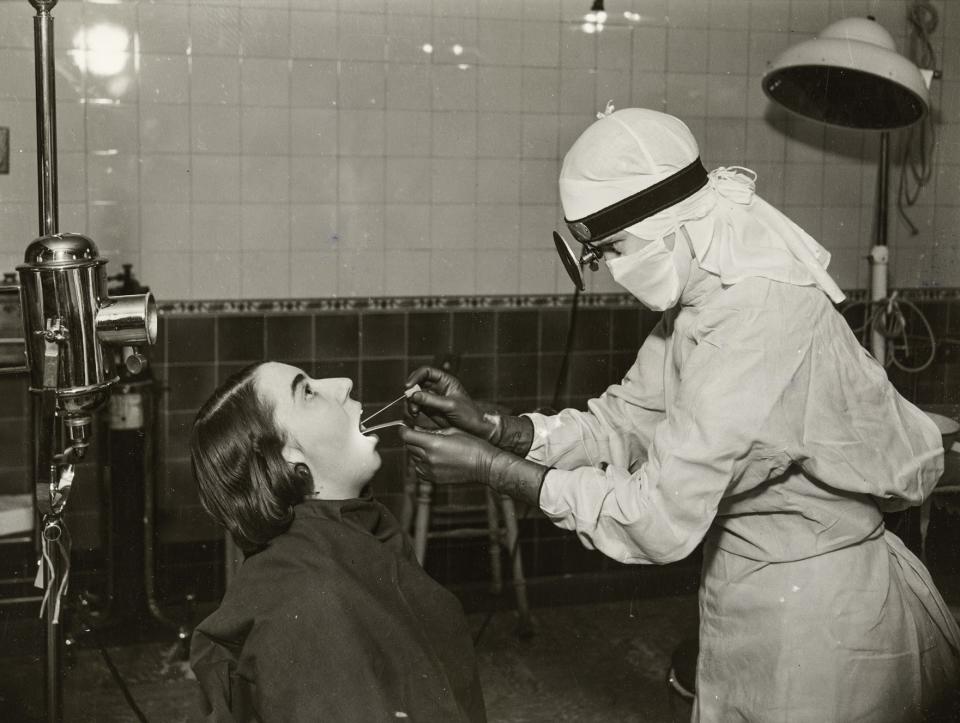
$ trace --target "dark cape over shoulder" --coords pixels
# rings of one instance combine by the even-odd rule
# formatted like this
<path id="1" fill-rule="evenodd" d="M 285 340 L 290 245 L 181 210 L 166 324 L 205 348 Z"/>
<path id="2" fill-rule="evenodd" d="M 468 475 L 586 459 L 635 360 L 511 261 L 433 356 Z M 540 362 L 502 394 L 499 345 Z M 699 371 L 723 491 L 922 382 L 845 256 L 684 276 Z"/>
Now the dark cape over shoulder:
<path id="1" fill-rule="evenodd" d="M 217 611 L 203 621 L 193 633 L 190 662 L 202 689 L 209 721 L 343 722 L 414 721 L 485 721 L 485 711 L 472 643 L 458 600 L 423 571 L 396 519 L 381 503 L 363 498 L 339 501 L 308 501 L 296 507 L 292 527 L 243 563 Z"/>

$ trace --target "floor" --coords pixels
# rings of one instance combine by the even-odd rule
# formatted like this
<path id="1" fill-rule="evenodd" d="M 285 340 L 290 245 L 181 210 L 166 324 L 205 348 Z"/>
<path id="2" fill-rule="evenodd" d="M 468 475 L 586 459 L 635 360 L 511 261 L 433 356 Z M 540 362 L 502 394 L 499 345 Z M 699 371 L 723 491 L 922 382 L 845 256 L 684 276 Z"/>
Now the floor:
<path id="1" fill-rule="evenodd" d="M 689 720 L 690 706 L 665 684 L 671 653 L 680 641 L 696 633 L 696 597 L 684 596 L 535 609 L 535 635 L 522 641 L 516 634 L 516 614 L 510 610 L 470 614 L 469 620 L 477 640 L 477 651 L 490 723 L 543 723 L 621 721 L 673 722 Z M 127 684 L 130 694 L 150 722 L 189 723 L 202 721 L 188 665 L 181 658 L 181 646 L 174 641 L 107 647 L 110 659 Z M 64 689 L 64 720 L 70 723 L 106 723 L 136 721 L 99 650 L 89 649 L 70 650 Z M 43 712 L 39 710 L 41 670 L 35 659 L 0 659 L 0 709 L 4 721 L 40 721 Z"/>

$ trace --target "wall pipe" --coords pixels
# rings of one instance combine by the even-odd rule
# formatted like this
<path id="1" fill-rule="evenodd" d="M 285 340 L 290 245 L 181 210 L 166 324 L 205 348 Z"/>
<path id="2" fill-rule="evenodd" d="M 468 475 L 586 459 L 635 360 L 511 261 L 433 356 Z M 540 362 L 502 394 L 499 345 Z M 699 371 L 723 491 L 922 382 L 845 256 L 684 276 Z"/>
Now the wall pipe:
<path id="1" fill-rule="evenodd" d="M 872 317 L 881 322 L 886 319 L 886 311 L 882 312 L 876 307 L 886 299 L 888 292 L 888 274 L 889 252 L 887 245 L 888 217 L 888 183 L 890 162 L 889 157 L 889 131 L 883 131 L 880 135 L 880 147 L 877 174 L 877 190 L 875 224 L 875 243 L 870 253 L 871 269 L 870 305 L 868 309 L 868 318 Z M 883 332 L 883 324 L 875 322 L 871 326 L 871 353 L 881 365 L 885 365 L 887 340 Z"/>

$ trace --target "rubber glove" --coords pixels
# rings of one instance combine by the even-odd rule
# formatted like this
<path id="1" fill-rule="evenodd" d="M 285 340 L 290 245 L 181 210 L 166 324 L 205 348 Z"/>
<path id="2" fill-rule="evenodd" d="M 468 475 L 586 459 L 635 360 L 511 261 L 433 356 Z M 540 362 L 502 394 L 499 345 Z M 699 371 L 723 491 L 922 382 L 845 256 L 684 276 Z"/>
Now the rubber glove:
<path id="1" fill-rule="evenodd" d="M 540 491 L 545 477 L 550 468 L 529 461 L 509 452 L 500 449 L 481 439 L 454 429 L 429 430 L 401 428 L 400 433 L 420 479 L 428 482 L 452 484 L 463 483 L 480 483 L 488 485 L 495 491 L 539 508 Z"/>
<path id="2" fill-rule="evenodd" d="M 421 391 L 416 392 L 408 399 L 405 418 L 408 424 L 425 429 L 442 429 L 454 427 L 484 439 L 503 449 L 525 456 L 532 445 L 534 428 L 530 419 L 507 415 L 501 415 L 495 406 L 475 402 L 458 379 L 447 372 L 424 365 L 411 373 L 406 382 L 407 388 L 419 383 Z"/>

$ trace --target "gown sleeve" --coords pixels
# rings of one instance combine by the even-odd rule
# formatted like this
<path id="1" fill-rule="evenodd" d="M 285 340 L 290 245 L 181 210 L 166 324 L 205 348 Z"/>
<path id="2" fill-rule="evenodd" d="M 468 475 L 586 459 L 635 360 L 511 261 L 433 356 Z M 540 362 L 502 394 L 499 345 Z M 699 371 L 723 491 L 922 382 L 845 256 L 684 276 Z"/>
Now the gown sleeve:
<path id="1" fill-rule="evenodd" d="M 683 365 L 681 379 L 669 412 L 655 428 L 646 461 L 633 473 L 616 459 L 605 470 L 589 467 L 568 470 L 554 469 L 546 475 L 540 501 L 543 512 L 560 527 L 576 532 L 583 544 L 621 562 L 663 564 L 684 558 L 700 542 L 715 516 L 722 497 L 731 490 L 748 489 L 784 469 L 789 462 L 774 450 L 766 450 L 754 435 L 777 402 L 775 391 L 764 385 L 764 350 L 704 343 L 696 346 Z M 766 457 L 766 464 L 753 463 Z"/>
<path id="2" fill-rule="evenodd" d="M 568 408 L 555 415 L 528 414 L 534 426 L 534 439 L 527 458 L 537 463 L 562 469 L 572 469 L 585 465 L 615 464 L 624 469 L 634 469 L 644 458 L 652 440 L 654 427 L 664 419 L 664 369 L 667 341 L 665 323 L 662 319 L 642 345 L 635 361 L 620 384 L 611 385 L 599 398 L 588 400 L 588 412 Z"/>

